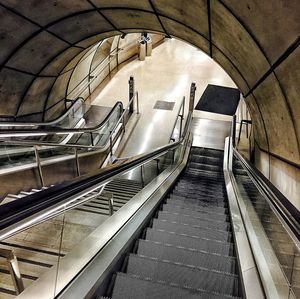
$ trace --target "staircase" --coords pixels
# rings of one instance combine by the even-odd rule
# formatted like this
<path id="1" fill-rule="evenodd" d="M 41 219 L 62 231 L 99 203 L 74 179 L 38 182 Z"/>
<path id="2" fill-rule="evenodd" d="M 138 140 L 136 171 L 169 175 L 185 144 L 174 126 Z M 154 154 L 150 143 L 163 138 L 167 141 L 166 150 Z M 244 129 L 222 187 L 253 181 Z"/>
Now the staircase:
<path id="1" fill-rule="evenodd" d="M 169 194 L 151 222 L 135 245 L 132 253 L 128 254 L 124 261 L 122 270 L 114 275 L 106 296 L 114 299 L 121 298 L 241 298 L 241 292 L 237 261 L 235 254 L 222 168 L 223 160 L 223 151 L 200 148 L 192 148 L 188 164 L 174 188 Z"/>
<path id="2" fill-rule="evenodd" d="M 141 184 L 137 181 L 121 179 L 116 179 L 106 185 L 102 194 L 87 202 L 75 209 L 66 212 L 63 220 L 63 214 L 0 242 L 0 248 L 11 250 L 15 253 L 23 280 L 25 288 L 40 277 L 45 272 L 58 262 L 59 258 L 63 257 L 77 245 L 82 240 L 109 217 L 109 206 L 107 196 L 108 192 L 112 193 L 114 202 L 113 209 L 115 212 L 125 204 L 142 189 Z M 16 292 L 10 274 L 8 266 L 4 258 L 0 258 L 0 299 L 11 299 L 16 297 Z M 0 204 L 4 204 L 24 197 L 51 187 L 51 186 L 38 189 L 33 189 L 27 192 L 23 191 L 16 195 L 12 194 L 7 195 Z M 60 238 L 63 230 L 63 238 L 60 250 Z M 86 196 L 90 196 L 94 193 L 90 193 Z"/>

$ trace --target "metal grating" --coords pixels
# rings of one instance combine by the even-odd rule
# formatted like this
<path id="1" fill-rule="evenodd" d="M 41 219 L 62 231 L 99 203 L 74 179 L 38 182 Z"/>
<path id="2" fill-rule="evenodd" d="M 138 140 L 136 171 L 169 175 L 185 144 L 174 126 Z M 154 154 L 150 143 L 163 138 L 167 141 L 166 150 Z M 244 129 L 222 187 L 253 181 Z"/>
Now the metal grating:
<path id="1" fill-rule="evenodd" d="M 172 111 L 174 107 L 175 103 L 176 102 L 161 101 L 157 101 L 154 106 L 153 109 L 169 110 Z"/>

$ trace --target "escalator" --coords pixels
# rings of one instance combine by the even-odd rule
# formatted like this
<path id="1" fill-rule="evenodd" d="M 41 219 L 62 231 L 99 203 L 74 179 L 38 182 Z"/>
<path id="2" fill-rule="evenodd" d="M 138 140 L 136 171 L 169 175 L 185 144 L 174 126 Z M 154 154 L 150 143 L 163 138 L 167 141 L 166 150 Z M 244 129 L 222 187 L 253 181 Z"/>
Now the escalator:
<path id="1" fill-rule="evenodd" d="M 18 298 L 22 299 L 83 298 L 230 298 L 297 298 L 299 279 L 299 253 L 297 240 L 290 238 L 286 225 L 273 213 L 274 209 L 261 190 L 265 186 L 256 184 L 239 157 L 233 154 L 232 146 L 227 137 L 224 151 L 193 145 L 191 130 L 193 120 L 190 111 L 182 135 L 179 140 L 138 156 L 124 159 L 101 170 L 63 184 L 21 198 L 19 203 L 14 201 L 0 206 L 0 239 L 2 243 L 32 229 L 41 233 L 45 223 L 59 217 L 71 221 L 79 219 L 94 225 L 85 230 L 78 242 L 69 247 L 70 251 L 65 251 L 64 240 L 68 245 L 78 228 L 71 230 L 68 222 L 60 222 L 61 240 L 56 252 L 58 259 L 49 270 L 42 274 L 37 281 L 28 285 Z M 115 204 L 113 213 L 109 213 L 109 202 L 103 216 L 104 191 L 114 192 Z M 124 200 L 124 194 L 132 195 L 130 200 Z M 47 287 L 47 292 L 39 294 L 39 290 Z M 130 177 L 137 180 L 124 182 Z M 107 217 L 103 222 L 98 215 Z"/>
<path id="2" fill-rule="evenodd" d="M 132 252 L 126 256 L 122 267 L 123 271 L 116 273 L 113 278 L 105 296 L 113 298 L 236 298 L 242 297 L 242 290 L 240 284 L 237 260 L 235 256 L 235 251 L 223 173 L 223 151 L 200 148 L 192 148 L 187 166 L 173 188 L 169 193 L 143 233 L 137 241 Z"/>
<path id="3" fill-rule="evenodd" d="M 269 203 L 259 191 L 253 180 L 249 176 L 248 172 L 244 168 L 240 160 L 239 161 L 235 155 L 233 162 L 233 172 L 241 195 L 246 204 L 253 207 L 253 212 L 257 215 L 257 219 L 261 225 L 266 236 L 286 278 L 290 285 L 292 291 L 295 295 L 296 298 L 300 298 L 300 251 L 294 241 L 288 233 L 286 228 L 274 211 L 274 207 Z M 299 223 L 295 225 L 299 226 Z"/>

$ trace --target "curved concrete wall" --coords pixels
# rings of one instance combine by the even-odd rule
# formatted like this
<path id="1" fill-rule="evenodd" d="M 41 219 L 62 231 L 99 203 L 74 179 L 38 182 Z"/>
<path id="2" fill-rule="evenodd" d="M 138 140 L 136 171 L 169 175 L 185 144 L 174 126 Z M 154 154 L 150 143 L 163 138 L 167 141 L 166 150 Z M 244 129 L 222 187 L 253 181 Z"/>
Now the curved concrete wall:
<path id="1" fill-rule="evenodd" d="M 139 0 L 92 0 L 88 1 L 74 0 L 38 1 L 0 0 L 1 33 L 0 115 L 19 115 L 43 111 L 49 91 L 54 83 L 56 77 L 67 64 L 77 55 L 100 40 L 114 35 L 145 30 L 163 33 L 167 36 L 175 36 L 197 46 L 217 61 L 231 76 L 242 92 L 250 109 L 255 128 L 256 139 L 262 149 L 299 166 L 300 162 L 299 147 L 300 134 L 299 61 L 300 4 L 297 0 L 284 1 L 280 0 L 266 1 L 250 0 L 246 1 L 232 0 Z"/>

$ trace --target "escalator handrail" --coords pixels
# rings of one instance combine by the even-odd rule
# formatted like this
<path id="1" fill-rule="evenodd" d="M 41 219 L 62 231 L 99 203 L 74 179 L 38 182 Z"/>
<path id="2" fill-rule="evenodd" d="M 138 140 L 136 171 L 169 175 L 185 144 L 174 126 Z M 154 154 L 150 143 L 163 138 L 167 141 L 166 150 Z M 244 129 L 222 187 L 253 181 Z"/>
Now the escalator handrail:
<path id="1" fill-rule="evenodd" d="M 52 126 L 64 120 L 71 112 L 75 105 L 79 102 L 81 103 L 81 107 L 84 103 L 84 99 L 81 97 L 77 97 L 72 103 L 70 106 L 62 115 L 51 121 L 45 122 L 17 122 L 19 121 L 12 122 L 8 122 L 0 121 L 0 127 L 27 127 L 46 126 Z"/>
<path id="2" fill-rule="evenodd" d="M 67 200 L 73 196 L 77 195 L 86 190 L 95 188 L 95 186 L 100 187 L 118 176 L 147 163 L 165 154 L 171 150 L 174 150 L 188 139 L 192 117 L 192 111 L 190 111 L 188 115 L 182 137 L 176 142 L 164 145 L 148 153 L 142 154 L 117 163 L 103 169 L 95 171 L 91 174 L 86 175 L 36 193 L 5 204 L 0 207 L 0 241 L 9 235 L 9 230 L 13 230 L 14 234 L 25 229 L 26 228 L 16 229 L 18 222 L 27 218 L 39 212 L 44 211 L 56 204 L 67 203 Z M 31 223 L 28 227 L 35 225 Z M 50 217 L 54 217 L 57 215 L 53 215 Z"/>
<path id="3" fill-rule="evenodd" d="M 56 128 L 46 129 L 48 128 L 42 129 L 28 129 L 6 130 L 0 130 L 0 138 L 15 137 L 24 137 L 37 136 L 41 136 L 59 134 L 75 134 L 92 133 L 99 130 L 103 128 L 105 124 L 106 123 L 117 108 L 120 107 L 121 111 L 125 109 L 123 109 L 123 104 L 121 101 L 117 101 L 110 112 L 101 123 L 93 127 L 83 128 Z M 133 100 L 134 96 L 133 98 L 130 100 Z"/>
<path id="4" fill-rule="evenodd" d="M 300 219 L 299 212 L 290 211 L 290 209 L 285 205 L 288 203 L 288 199 L 285 198 L 283 194 L 267 181 L 258 170 L 254 167 L 233 147 L 233 152 L 235 157 L 240 161 L 252 180 L 258 185 L 268 199 L 270 204 L 274 207 L 278 214 L 280 215 L 284 222 L 283 224 L 288 231 L 292 232 L 291 236 L 296 244 L 300 245 L 300 224 L 296 219 Z"/>

